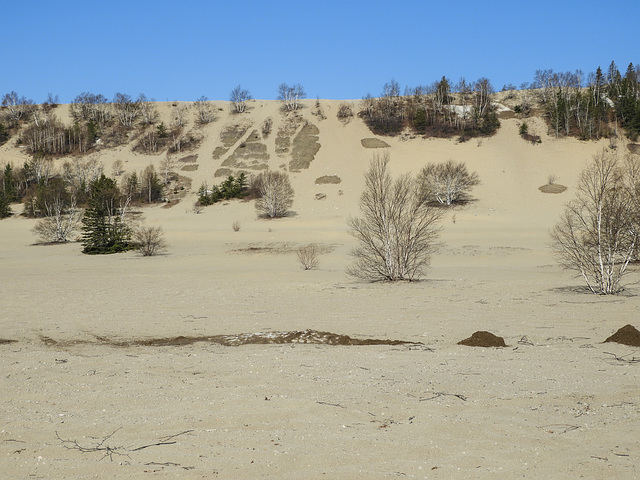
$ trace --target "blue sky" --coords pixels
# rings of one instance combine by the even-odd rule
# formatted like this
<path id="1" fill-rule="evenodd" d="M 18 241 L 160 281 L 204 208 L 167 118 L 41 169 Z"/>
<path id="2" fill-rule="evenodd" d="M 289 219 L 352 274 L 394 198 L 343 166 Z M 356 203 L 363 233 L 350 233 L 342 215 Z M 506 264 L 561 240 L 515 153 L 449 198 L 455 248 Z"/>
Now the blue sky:
<path id="1" fill-rule="evenodd" d="M 623 73 L 629 62 L 640 63 L 640 0 L 582 1 L 468 1 L 357 0 L 291 1 L 175 1 L 117 0 L 106 2 L 26 0 L 18 1 L 2 0 L 0 30 L 0 95 L 13 90 L 41 104 L 49 92 L 59 95 L 61 102 L 67 103 L 84 90 L 111 98 L 117 92 L 146 96 L 160 101 L 193 100 L 204 95 L 211 100 L 228 100 L 229 92 L 239 83 L 259 99 L 275 99 L 279 83 L 303 84 L 309 98 L 358 99 L 368 93 L 379 95 L 385 82 L 394 77 L 402 87 L 429 84 L 445 76 L 456 83 L 463 75 L 469 82 L 487 76 L 497 91 L 506 83 L 531 82 L 537 69 L 594 71 L 600 65 L 604 70 L 613 59 Z"/>

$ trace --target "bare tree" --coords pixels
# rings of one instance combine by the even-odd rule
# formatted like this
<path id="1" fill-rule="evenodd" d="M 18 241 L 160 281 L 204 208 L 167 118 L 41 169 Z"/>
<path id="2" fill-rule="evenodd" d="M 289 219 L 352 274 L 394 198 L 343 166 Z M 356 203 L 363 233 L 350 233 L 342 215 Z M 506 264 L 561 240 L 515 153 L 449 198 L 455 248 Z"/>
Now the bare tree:
<path id="1" fill-rule="evenodd" d="M 60 179 L 56 179 L 49 186 L 46 194 L 42 196 L 41 207 L 45 216 L 37 222 L 32 231 L 39 237 L 40 241 L 47 243 L 63 243 L 69 241 L 69 237 L 73 232 L 77 231 L 77 227 L 82 218 L 82 211 L 77 206 L 77 198 L 74 191 L 68 192 L 64 181 Z"/>
<path id="2" fill-rule="evenodd" d="M 354 264 L 346 270 L 349 275 L 370 281 L 382 281 L 415 280 L 424 275 L 432 254 L 436 248 L 436 241 L 440 230 L 437 224 L 443 214 L 441 210 L 421 201 L 418 182 L 408 174 L 393 180 L 387 166 L 389 159 L 388 152 L 381 155 L 375 154 L 365 175 L 365 188 L 360 198 L 361 217 L 352 217 L 348 219 L 349 233 L 358 240 L 358 245 L 351 253 L 355 260 Z"/>
<path id="3" fill-rule="evenodd" d="M 315 244 L 311 244 L 302 246 L 297 249 L 296 252 L 298 260 L 301 266 L 305 270 L 312 270 L 317 269 L 319 265 L 318 258 L 320 252 L 318 246 Z"/>
<path id="4" fill-rule="evenodd" d="M 27 99 L 23 96 L 19 96 L 15 91 L 13 91 L 4 95 L 1 105 L 6 108 L 8 114 L 7 116 L 11 124 L 16 124 L 22 117 L 27 117 L 29 113 L 34 107 L 34 103 L 32 99 Z"/>
<path id="5" fill-rule="evenodd" d="M 215 119 L 213 107 L 211 102 L 209 102 L 207 96 L 200 96 L 193 104 L 196 110 L 196 119 L 197 123 L 203 125 L 207 124 L 211 122 Z"/>
<path id="6" fill-rule="evenodd" d="M 174 165 L 174 159 L 167 154 L 164 159 L 162 159 L 159 166 L 163 176 L 163 180 L 165 185 L 169 183 L 169 175 Z"/>
<path id="7" fill-rule="evenodd" d="M 420 185 L 420 191 L 422 199 L 426 202 L 449 206 L 456 203 L 462 203 L 469 200 L 469 193 L 472 188 L 480 183 L 477 172 L 469 173 L 464 163 L 457 163 L 450 160 L 444 163 L 431 163 L 426 165 L 421 171 L 418 176 L 418 181 Z"/>
<path id="8" fill-rule="evenodd" d="M 114 177 L 121 176 L 124 171 L 124 165 L 122 160 L 120 159 L 116 159 L 112 164 L 112 173 Z"/>
<path id="9" fill-rule="evenodd" d="M 153 227 L 151 226 L 142 226 L 134 230 L 132 237 L 133 242 L 137 245 L 139 252 L 144 256 L 153 256 L 159 253 L 166 251 L 167 245 L 164 239 L 164 233 L 162 227 L 158 226 Z"/>
<path id="10" fill-rule="evenodd" d="M 174 107 L 172 114 L 172 124 L 177 127 L 182 127 L 186 125 L 187 119 L 186 115 L 188 111 L 188 105 L 175 102 Z"/>
<path id="11" fill-rule="evenodd" d="M 300 102 L 302 99 L 306 98 L 306 94 L 301 84 L 297 84 L 290 86 L 285 83 L 281 83 L 278 89 L 278 100 L 281 100 L 284 104 L 285 108 L 290 111 L 298 110 L 302 106 Z"/>
<path id="12" fill-rule="evenodd" d="M 239 85 L 233 89 L 230 94 L 230 100 L 232 103 L 237 114 L 245 112 L 248 101 L 252 99 L 251 93 L 246 89 L 244 89 Z"/>
<path id="13" fill-rule="evenodd" d="M 293 204 L 294 191 L 290 183 L 289 176 L 285 172 L 273 171 L 268 170 L 259 174 L 253 182 L 253 186 L 256 187 L 258 194 L 255 205 L 258 215 L 271 218 L 285 217 Z"/>
<path id="14" fill-rule="evenodd" d="M 76 157 L 71 160 L 64 163 L 62 168 L 63 170 L 63 178 L 71 185 L 74 190 L 82 189 L 87 192 L 91 183 L 102 175 L 103 171 L 103 164 L 98 160 L 96 156 L 91 156 L 85 159 Z"/>
<path id="15" fill-rule="evenodd" d="M 568 204 L 559 222 L 550 233 L 552 248 L 558 261 L 564 268 L 577 271 L 586 283 L 590 291 L 597 294 L 616 294 L 622 289 L 621 280 L 637 249 L 640 232 L 640 157 L 630 155 L 622 165 L 615 152 L 604 151 L 594 156 L 593 162 L 581 173 L 575 200 Z"/>
<path id="16" fill-rule="evenodd" d="M 150 125 L 154 124 L 158 121 L 159 117 L 159 113 L 156 107 L 154 99 L 149 100 L 145 95 L 141 93 L 138 98 L 139 109 L 141 121 L 144 125 Z"/>
<path id="17" fill-rule="evenodd" d="M 140 108 L 140 100 L 134 100 L 128 95 L 119 92 L 115 94 L 113 101 L 113 106 L 119 121 L 125 127 L 131 127 L 139 114 Z"/>

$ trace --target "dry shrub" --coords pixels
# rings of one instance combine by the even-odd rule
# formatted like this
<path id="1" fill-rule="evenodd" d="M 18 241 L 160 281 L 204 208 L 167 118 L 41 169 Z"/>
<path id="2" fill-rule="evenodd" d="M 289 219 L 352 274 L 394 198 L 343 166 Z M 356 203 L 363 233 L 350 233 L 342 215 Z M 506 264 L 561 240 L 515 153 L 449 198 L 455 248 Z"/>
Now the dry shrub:
<path id="1" fill-rule="evenodd" d="M 320 251 L 317 245 L 313 244 L 308 245 L 299 247 L 296 251 L 297 257 L 300 263 L 301 267 L 305 270 L 312 270 L 317 269 L 319 265 L 318 258 Z"/>
<path id="2" fill-rule="evenodd" d="M 241 226 L 240 222 L 238 221 L 234 221 L 232 224 L 232 228 L 234 232 L 238 232 L 240 230 Z"/>
<path id="3" fill-rule="evenodd" d="M 164 233 L 162 227 L 158 226 L 154 227 L 148 226 L 141 226 L 133 232 L 133 241 L 137 244 L 139 252 L 144 256 L 153 256 L 166 250 L 167 245 L 164 239 Z"/>
<path id="4" fill-rule="evenodd" d="M 339 106 L 337 113 L 337 118 L 345 123 L 347 123 L 354 115 L 351 105 L 345 102 L 341 102 Z"/>

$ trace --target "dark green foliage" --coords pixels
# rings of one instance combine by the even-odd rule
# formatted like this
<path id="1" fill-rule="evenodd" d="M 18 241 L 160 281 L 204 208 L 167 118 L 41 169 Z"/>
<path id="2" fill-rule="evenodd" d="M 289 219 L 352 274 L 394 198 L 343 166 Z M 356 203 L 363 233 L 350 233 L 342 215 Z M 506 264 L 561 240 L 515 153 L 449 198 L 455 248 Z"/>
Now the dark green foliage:
<path id="1" fill-rule="evenodd" d="M 237 178 L 231 175 L 221 182 L 220 185 L 214 186 L 209 189 L 206 183 L 201 186 L 199 190 L 199 203 L 204 206 L 213 204 L 223 200 L 227 200 L 235 198 L 243 198 L 246 194 L 248 185 L 245 173 L 240 173 Z"/>
<path id="2" fill-rule="evenodd" d="M 0 190 L 0 219 L 6 218 L 10 216 L 12 213 L 10 206 L 10 204 L 2 190 Z"/>
<path id="3" fill-rule="evenodd" d="M 2 123 L 0 123 L 0 145 L 4 143 L 8 138 L 8 132 L 4 124 Z"/>
<path id="4" fill-rule="evenodd" d="M 168 137 L 168 132 L 163 122 L 156 127 L 158 137 L 160 138 L 164 138 Z"/>
<path id="5" fill-rule="evenodd" d="M 11 164 L 7 164 L 4 170 L 2 190 L 3 190 L 4 196 L 8 202 L 14 202 L 18 200 L 16 184 L 14 177 L 13 168 Z"/>
<path id="6" fill-rule="evenodd" d="M 125 199 L 121 194 L 115 181 L 103 175 L 99 178 L 93 181 L 90 186 L 90 195 L 82 222 L 82 237 L 83 253 L 92 254 L 108 254 L 126 251 L 136 247 L 131 240 L 131 230 L 124 220 Z"/>

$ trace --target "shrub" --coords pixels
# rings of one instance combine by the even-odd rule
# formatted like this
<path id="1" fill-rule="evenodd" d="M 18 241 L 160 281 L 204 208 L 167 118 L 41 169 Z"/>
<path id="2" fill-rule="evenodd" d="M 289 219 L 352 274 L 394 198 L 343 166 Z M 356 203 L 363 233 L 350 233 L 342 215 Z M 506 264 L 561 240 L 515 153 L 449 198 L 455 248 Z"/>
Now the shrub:
<path id="1" fill-rule="evenodd" d="M 469 193 L 472 188 L 480 183 L 477 172 L 469 173 L 464 163 L 457 163 L 450 160 L 445 163 L 431 163 L 425 166 L 418 175 L 418 179 L 420 186 L 420 191 L 423 201 L 448 206 L 458 203 L 463 203 L 469 200 Z"/>

